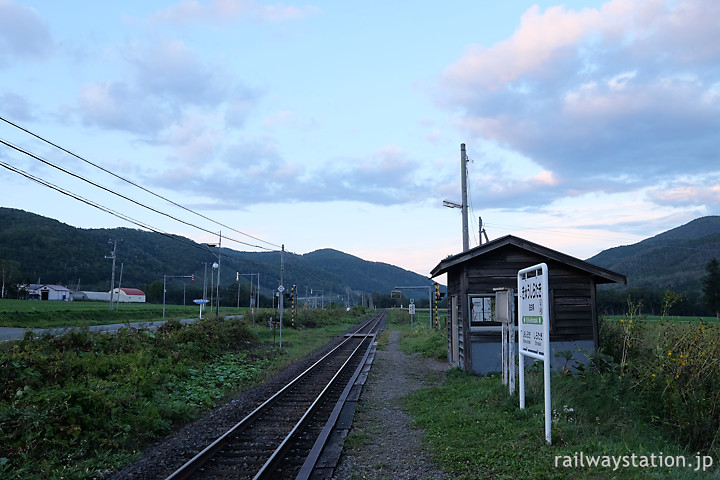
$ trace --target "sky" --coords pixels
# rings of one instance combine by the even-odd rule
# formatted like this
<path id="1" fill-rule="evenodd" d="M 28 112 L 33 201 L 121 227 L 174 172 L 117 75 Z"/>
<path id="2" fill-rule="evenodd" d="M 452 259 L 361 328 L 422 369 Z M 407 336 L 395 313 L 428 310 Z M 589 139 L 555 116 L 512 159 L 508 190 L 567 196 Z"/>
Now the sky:
<path id="1" fill-rule="evenodd" d="M 0 0 L 0 206 L 23 209 L 81 228 L 147 227 L 209 243 L 223 236 L 223 246 L 244 251 L 286 250 L 300 254 L 330 247 L 372 261 L 389 263 L 426 276 L 442 259 L 462 251 L 461 210 L 443 207 L 443 200 L 461 203 L 461 143 L 466 145 L 471 248 L 479 244 L 479 217 L 490 240 L 512 234 L 584 260 L 610 247 L 634 243 L 706 215 L 720 215 L 720 4 L 717 0 L 505 1 L 400 2 L 215 0 L 94 2 Z"/>

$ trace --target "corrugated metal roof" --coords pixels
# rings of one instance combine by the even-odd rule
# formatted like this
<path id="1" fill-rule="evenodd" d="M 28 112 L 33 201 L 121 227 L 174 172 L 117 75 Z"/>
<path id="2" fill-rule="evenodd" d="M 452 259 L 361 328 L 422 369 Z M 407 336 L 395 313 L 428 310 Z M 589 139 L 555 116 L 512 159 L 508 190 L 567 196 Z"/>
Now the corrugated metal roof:
<path id="1" fill-rule="evenodd" d="M 139 289 L 133 288 L 124 288 L 124 287 L 119 289 L 127 295 L 146 295 L 144 294 L 146 293 Z"/>

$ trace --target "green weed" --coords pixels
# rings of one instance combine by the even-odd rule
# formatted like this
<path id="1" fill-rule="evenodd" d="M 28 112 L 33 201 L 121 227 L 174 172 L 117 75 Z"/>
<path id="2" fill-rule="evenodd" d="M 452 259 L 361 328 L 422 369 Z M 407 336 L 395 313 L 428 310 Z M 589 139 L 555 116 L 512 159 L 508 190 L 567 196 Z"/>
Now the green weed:
<path id="1" fill-rule="evenodd" d="M 350 325 L 341 323 L 326 329 L 288 330 L 293 345 L 280 349 L 265 342 L 269 331 L 266 327 L 251 328 L 242 320 L 222 320 L 207 318 L 193 324 L 182 324 L 174 318 L 155 331 L 126 328 L 112 335 L 89 332 L 86 328 L 75 329 L 62 337 L 27 335 L 23 340 L 0 344 L 0 452 L 0 476 L 5 480 L 34 479 L 70 479 L 101 478 L 134 458 L 147 443 L 170 433 L 180 425 L 221 403 L 229 396 L 260 382 L 279 368 L 319 347 Z M 346 313 L 340 322 L 357 323 L 361 318 L 361 311 L 354 317 Z"/>

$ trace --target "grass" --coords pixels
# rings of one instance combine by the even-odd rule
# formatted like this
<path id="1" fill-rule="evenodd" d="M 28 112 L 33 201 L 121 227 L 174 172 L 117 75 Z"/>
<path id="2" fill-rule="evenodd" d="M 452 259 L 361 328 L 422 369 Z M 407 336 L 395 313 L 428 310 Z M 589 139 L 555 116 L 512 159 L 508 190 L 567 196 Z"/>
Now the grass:
<path id="1" fill-rule="evenodd" d="M 135 303 L 120 304 L 118 311 L 110 311 L 109 303 L 103 302 L 89 302 L 75 301 L 71 302 L 51 301 L 39 301 L 0 299 L 0 327 L 39 328 L 82 327 L 120 323 L 157 321 L 163 319 L 163 304 Z M 199 306 L 165 305 L 165 318 L 197 318 L 199 313 Z M 238 314 L 238 308 L 224 307 L 220 309 L 221 315 Z"/>
<path id="2" fill-rule="evenodd" d="M 510 396 L 498 376 L 479 377 L 452 370 L 443 385 L 416 392 L 405 399 L 404 405 L 411 413 L 417 426 L 424 429 L 426 445 L 438 463 L 456 479 L 516 479 L 520 471 L 524 479 L 630 479 L 653 478 L 687 479 L 694 478 L 716 478 L 712 472 L 695 472 L 688 468 L 576 468 L 562 466 L 567 457 L 573 459 L 582 452 L 586 455 L 663 455 L 682 456 L 694 461 L 695 452 L 687 451 L 669 441 L 658 429 L 644 422 L 635 412 L 643 407 L 629 401 L 617 385 L 599 384 L 596 378 L 553 376 L 553 402 L 552 445 L 546 443 L 544 435 L 544 410 L 542 396 L 541 372 L 530 376 L 526 410 L 519 410 L 517 395 Z"/>
<path id="3" fill-rule="evenodd" d="M 545 441 L 542 372 L 541 364 L 536 365 L 527 372 L 526 409 L 520 411 L 518 394 L 510 395 L 498 375 L 478 376 L 450 369 L 443 385 L 421 390 L 405 398 L 402 403 L 414 420 L 416 426 L 425 430 L 425 444 L 435 460 L 452 478 L 465 479 L 668 479 L 707 479 L 720 477 L 720 449 L 708 438 L 704 448 L 691 448 L 666 417 L 672 413 L 655 411 L 669 394 L 662 391 L 642 392 L 637 390 L 638 378 L 620 367 L 608 354 L 603 355 L 609 367 L 602 372 L 586 373 L 569 376 L 558 373 L 552 375 L 552 446 Z M 402 331 L 401 349 L 408 352 L 419 352 L 426 356 L 445 359 L 447 354 L 445 334 L 429 329 L 412 331 L 402 313 L 394 313 L 388 323 L 388 329 Z M 713 336 L 707 329 L 678 326 L 684 332 L 671 337 L 679 347 L 678 338 L 688 338 L 687 344 L 705 344 L 699 335 Z M 607 462 L 614 456 L 620 466 L 579 466 L 580 452 Z M 687 461 L 688 467 L 660 466 L 660 454 L 664 460 Z M 631 356 L 628 363 L 634 366 L 633 373 L 645 372 L 639 358 Z M 694 471 L 699 456 L 701 462 L 713 461 L 711 469 Z M 653 461 L 658 467 L 632 467 L 634 453 L 636 464 Z M 656 332 L 644 332 L 654 342 L 662 337 Z M 628 323 L 617 320 L 621 335 Z M 645 361 L 655 364 L 658 360 L 650 355 Z M 675 423 L 686 421 L 682 416 Z"/>
<path id="4" fill-rule="evenodd" d="M 244 390 L 259 383 L 282 367 L 322 346 L 331 338 L 367 317 L 367 312 L 357 309 L 347 313 L 343 310 L 306 312 L 298 329 L 283 328 L 283 349 L 272 342 L 272 334 L 261 321 L 254 327 L 248 325 L 249 317 L 227 320 L 209 319 L 186 325 L 172 319 L 156 331 L 123 329 L 113 336 L 90 332 L 86 328 L 78 328 L 61 337 L 26 335 L 22 341 L 0 343 L 0 380 L 4 384 L 0 394 L 0 478 L 6 480 L 103 478 L 135 458 L 144 446 L 165 435 Z M 310 322 L 318 328 L 307 328 Z M 269 316 L 274 312 L 259 312 Z M 87 412 L 102 412 L 98 416 Z"/>
<path id="5" fill-rule="evenodd" d="M 417 353 L 426 357 L 441 360 L 447 360 L 447 341 L 445 329 L 433 327 L 430 311 L 417 309 L 415 318 L 411 325 L 410 316 L 407 310 L 393 309 L 389 313 L 385 335 L 390 331 L 401 331 L 399 346 L 404 353 Z M 387 342 L 386 337 L 381 337 L 380 343 Z"/>
<path id="6" fill-rule="evenodd" d="M 666 322 L 671 323 L 694 323 L 700 321 L 710 324 L 715 323 L 720 323 L 717 317 L 713 316 L 709 317 L 691 316 L 679 316 L 669 315 L 665 316 L 651 315 L 641 315 L 643 321 L 650 323 L 662 323 Z M 610 321 L 619 321 L 624 318 L 626 318 L 626 315 L 605 315 L 603 318 Z"/>

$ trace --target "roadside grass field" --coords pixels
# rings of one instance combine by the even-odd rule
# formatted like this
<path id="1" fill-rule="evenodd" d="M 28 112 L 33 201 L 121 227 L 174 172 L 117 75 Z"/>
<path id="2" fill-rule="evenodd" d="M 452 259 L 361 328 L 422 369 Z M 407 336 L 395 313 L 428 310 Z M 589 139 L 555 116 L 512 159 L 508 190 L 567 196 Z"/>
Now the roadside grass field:
<path id="1" fill-rule="evenodd" d="M 82 327 L 120 323 L 163 320 L 163 304 L 137 303 L 120 303 L 117 310 L 110 311 L 110 302 L 69 301 L 54 301 L 0 299 L 0 327 L 39 328 Z M 171 305 L 167 304 L 165 308 L 165 318 L 197 318 L 199 314 L 199 308 L 196 304 L 191 306 Z M 238 313 L 237 309 L 223 307 L 220 314 Z"/>
<path id="2" fill-rule="evenodd" d="M 349 313 L 343 309 L 303 311 L 294 330 L 288 317 L 284 321 L 282 349 L 268 326 L 270 317 L 278 318 L 273 309 L 256 310 L 254 327 L 248 311 L 243 318 L 219 319 L 212 317 L 190 324 L 182 324 L 176 319 L 171 319 L 155 331 L 125 328 L 111 335 L 91 332 L 82 325 L 61 336 L 28 334 L 21 340 L 0 343 L 0 455 L 0 477 L 4 480 L 74 480 L 109 477 L 115 471 L 138 457 L 143 448 L 241 392 L 261 383 L 285 366 L 324 345 L 331 339 L 370 316 L 373 312 L 355 306 Z M 238 314 L 237 309 L 228 309 L 229 314 Z M 108 304 L 104 304 L 106 315 L 110 314 Z"/>
<path id="3" fill-rule="evenodd" d="M 416 426 L 423 429 L 425 446 L 434 459 L 453 479 L 720 479 L 720 346 L 720 330 L 717 325 L 697 319 L 659 322 L 638 316 L 601 320 L 601 346 L 590 365 L 570 375 L 554 372 L 552 376 L 552 446 L 545 442 L 542 365 L 539 361 L 526 371 L 526 409 L 520 411 L 518 394 L 510 395 L 499 374 L 478 376 L 450 368 L 442 385 L 421 390 L 403 399 L 403 405 L 413 418 Z M 403 350 L 437 358 L 447 358 L 446 329 L 410 329 L 407 312 L 392 311 L 388 330 L 400 330 L 403 334 L 400 345 Z"/>

